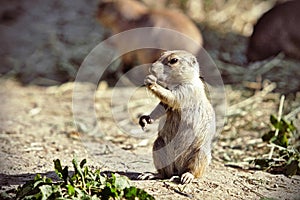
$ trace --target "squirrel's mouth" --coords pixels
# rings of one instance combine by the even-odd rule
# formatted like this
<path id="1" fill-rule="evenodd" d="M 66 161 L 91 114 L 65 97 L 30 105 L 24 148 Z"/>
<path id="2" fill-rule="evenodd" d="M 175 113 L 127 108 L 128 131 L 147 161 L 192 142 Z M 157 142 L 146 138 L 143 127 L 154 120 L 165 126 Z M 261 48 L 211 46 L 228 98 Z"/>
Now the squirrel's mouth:
<path id="1" fill-rule="evenodd" d="M 166 89 L 167 89 L 167 84 L 165 82 L 161 81 L 158 79 L 157 80 L 157 84 L 161 86 Z"/>
<path id="2" fill-rule="evenodd" d="M 157 79 L 157 84 L 165 88 L 167 88 L 167 84 L 166 84 L 164 79 L 157 74 L 151 67 L 149 71 L 150 73 L 150 74 L 156 77 Z"/>
<path id="3" fill-rule="evenodd" d="M 162 78 L 157 76 L 157 74 L 156 73 L 152 73 L 150 70 L 151 75 L 155 76 L 157 78 L 157 82 L 156 83 L 164 88 L 167 88 L 167 85 L 163 79 L 162 81 Z"/>

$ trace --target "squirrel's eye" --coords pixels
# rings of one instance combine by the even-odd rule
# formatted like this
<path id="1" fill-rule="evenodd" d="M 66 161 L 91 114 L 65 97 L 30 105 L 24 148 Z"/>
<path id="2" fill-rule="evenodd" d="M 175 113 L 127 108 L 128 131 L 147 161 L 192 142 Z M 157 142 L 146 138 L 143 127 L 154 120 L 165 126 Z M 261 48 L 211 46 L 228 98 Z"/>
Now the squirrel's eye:
<path id="1" fill-rule="evenodd" d="M 170 64 L 174 64 L 178 62 L 178 59 L 176 58 L 172 58 L 169 62 Z"/>

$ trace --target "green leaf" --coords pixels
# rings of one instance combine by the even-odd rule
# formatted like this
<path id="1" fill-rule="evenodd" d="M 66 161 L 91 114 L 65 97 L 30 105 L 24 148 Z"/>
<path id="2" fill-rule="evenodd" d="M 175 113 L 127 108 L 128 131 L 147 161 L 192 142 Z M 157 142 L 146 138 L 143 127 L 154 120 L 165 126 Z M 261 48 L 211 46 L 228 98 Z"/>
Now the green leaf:
<path id="1" fill-rule="evenodd" d="M 69 184 L 65 187 L 67 187 L 68 195 L 72 196 L 75 195 L 75 190 L 73 186 Z"/>
<path id="2" fill-rule="evenodd" d="M 0 192 L 0 199 L 5 200 L 9 200 L 13 199 L 9 194 L 4 191 L 2 192 Z"/>
<path id="3" fill-rule="evenodd" d="M 276 137 L 275 135 L 268 141 L 271 143 L 273 143 L 280 146 L 285 148 L 287 147 L 289 143 L 288 139 L 287 134 L 286 132 L 280 132 Z"/>
<path id="4" fill-rule="evenodd" d="M 80 162 L 80 168 L 83 168 L 87 161 L 88 160 L 84 159 Z"/>
<path id="5" fill-rule="evenodd" d="M 66 189 L 65 190 L 65 185 L 56 184 L 52 184 L 52 187 L 53 193 L 55 196 L 56 197 L 63 197 L 65 193 Z"/>
<path id="6" fill-rule="evenodd" d="M 278 140 L 275 142 L 279 142 L 277 144 L 281 146 L 286 148 L 288 145 L 288 140 L 287 133 L 285 132 L 283 133 L 278 136 Z"/>
<path id="7" fill-rule="evenodd" d="M 147 193 L 147 192 L 143 190 L 132 186 L 133 187 L 126 188 L 124 191 L 124 197 L 125 195 L 126 199 L 133 200 L 135 199 L 136 196 L 139 200 L 154 200 L 155 198 L 151 195 Z"/>
<path id="8" fill-rule="evenodd" d="M 121 176 L 117 175 L 115 177 L 115 187 L 119 190 L 124 190 L 126 188 L 130 187 L 129 179 L 125 176 Z"/>
<path id="9" fill-rule="evenodd" d="M 106 179 L 106 177 L 102 176 L 99 174 L 98 177 L 98 181 L 102 184 L 100 185 L 105 185 Z"/>
<path id="10" fill-rule="evenodd" d="M 62 178 L 62 170 L 63 172 L 61 164 L 59 159 L 55 159 L 57 160 L 53 160 L 54 164 L 55 172 L 56 172 L 58 176 Z"/>
<path id="11" fill-rule="evenodd" d="M 277 118 L 278 117 L 273 116 L 275 115 L 270 115 L 270 120 L 271 124 L 275 127 L 273 128 L 278 128 L 278 124 L 279 122 Z"/>
<path id="12" fill-rule="evenodd" d="M 51 178 L 45 177 L 44 178 L 44 182 L 50 184 L 53 182 Z"/>
<path id="13" fill-rule="evenodd" d="M 65 181 L 63 182 L 67 182 L 68 176 L 68 169 L 67 165 L 63 170 L 61 164 L 61 163 L 59 159 L 57 159 L 53 161 L 54 163 L 55 172 L 58 176 L 61 179 Z"/>
<path id="14" fill-rule="evenodd" d="M 53 193 L 52 186 L 48 185 L 43 185 L 39 187 L 39 188 L 41 192 L 42 196 L 41 200 L 47 200 L 52 194 Z"/>
<path id="15" fill-rule="evenodd" d="M 78 197 L 81 197 L 86 196 L 85 190 L 84 192 L 82 189 L 75 187 L 74 189 L 78 195 Z"/>
<path id="16" fill-rule="evenodd" d="M 38 194 L 30 195 L 23 197 L 22 200 L 30 200 L 41 199 L 41 195 L 39 192 Z"/>
<path id="17" fill-rule="evenodd" d="M 286 128 L 289 133 L 292 133 L 297 130 L 293 123 L 293 122 L 292 120 L 289 124 L 286 120 L 283 119 L 282 120 L 286 125 L 287 128 Z"/>
<path id="18" fill-rule="evenodd" d="M 113 172 L 111 175 L 111 178 L 107 179 L 107 181 L 113 185 L 115 185 L 116 176 Z"/>
<path id="19" fill-rule="evenodd" d="M 34 176 L 34 181 L 38 181 L 42 179 L 42 176 L 40 174 L 36 174 L 35 178 Z"/>
<path id="20" fill-rule="evenodd" d="M 93 195 L 90 200 L 101 200 L 96 196 L 98 195 Z"/>
<path id="21" fill-rule="evenodd" d="M 37 174 L 34 179 L 33 188 L 39 187 L 38 186 L 42 183 L 44 183 L 44 181 L 40 174 Z"/>
<path id="22" fill-rule="evenodd" d="M 105 187 L 103 189 L 101 193 L 101 199 L 109 199 L 110 197 L 117 198 L 119 196 L 115 187 L 109 183 L 107 183 Z"/>
<path id="23" fill-rule="evenodd" d="M 293 121 L 290 122 L 290 123 L 284 119 L 281 119 L 282 127 L 283 125 L 284 130 L 288 132 L 292 132 L 296 130 L 296 128 L 293 124 Z"/>
<path id="24" fill-rule="evenodd" d="M 23 186 L 19 186 L 17 190 L 16 199 L 22 199 L 23 197 L 38 193 L 39 191 L 39 190 L 36 186 L 35 188 L 35 183 L 36 181 L 40 181 L 41 179 L 41 175 L 39 174 L 37 174 L 34 178 L 33 180 L 26 182 Z"/>
<path id="25" fill-rule="evenodd" d="M 48 184 L 49 186 L 52 182 L 52 179 L 50 178 L 45 177 L 41 177 L 40 174 L 37 174 L 35 178 L 34 179 L 33 188 L 36 188 L 42 185 Z"/>
<path id="26" fill-rule="evenodd" d="M 81 167 L 79 166 L 77 160 L 74 158 L 72 161 L 74 167 L 75 173 L 75 174 L 79 174 L 81 178 L 82 177 L 83 179 L 83 175 Z"/>
<path id="27" fill-rule="evenodd" d="M 137 188 L 135 187 L 129 187 L 131 188 L 127 188 L 124 190 L 125 196 L 124 194 L 125 197 L 131 199 L 129 198 L 136 197 L 138 192 L 137 193 Z"/>
<path id="28" fill-rule="evenodd" d="M 63 179 L 65 182 L 66 183 L 67 183 L 68 177 L 68 166 L 65 166 L 62 173 Z"/>

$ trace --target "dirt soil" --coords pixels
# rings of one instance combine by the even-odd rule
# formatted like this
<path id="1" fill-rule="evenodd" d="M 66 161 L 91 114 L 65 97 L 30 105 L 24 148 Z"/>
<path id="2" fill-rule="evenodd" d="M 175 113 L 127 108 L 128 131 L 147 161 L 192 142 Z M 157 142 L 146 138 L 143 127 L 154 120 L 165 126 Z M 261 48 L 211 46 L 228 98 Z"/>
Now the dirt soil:
<path id="1" fill-rule="evenodd" d="M 272 7 L 276 0 L 263 1 L 218 0 L 206 5 L 203 16 L 194 16 L 199 10 L 194 13 L 186 7 L 186 11 L 196 21 L 202 32 L 205 43 L 204 47 L 213 59 L 221 73 L 225 84 L 227 109 L 225 126 L 214 142 L 213 149 L 213 160 L 207 173 L 201 178 L 188 185 L 183 185 L 167 180 L 152 180 L 140 181 L 136 179 L 139 174 L 146 171 L 155 172 L 152 159 L 151 150 L 156 134 L 157 123 L 149 126 L 146 132 L 142 132 L 137 122 L 139 115 L 149 113 L 157 103 L 157 99 L 147 93 L 144 87 L 134 91 L 129 101 L 124 97 L 133 91 L 130 87 L 110 88 L 102 81 L 95 92 L 95 86 L 87 83 L 76 83 L 78 87 L 95 95 L 95 104 L 79 108 L 75 121 L 73 110 L 73 82 L 61 83 L 74 80 L 76 72 L 84 58 L 93 47 L 101 41 L 106 33 L 95 20 L 93 14 L 97 4 L 97 0 L 89 1 L 69 1 L 10 1 L 4 5 L 0 13 L 10 14 L 6 21 L 4 17 L 0 20 L 3 36 L 1 40 L 5 47 L 0 50 L 1 59 L 0 74 L 0 192 L 5 191 L 13 195 L 15 188 L 31 179 L 38 173 L 54 178 L 53 159 L 60 159 L 63 165 L 71 165 L 73 157 L 80 159 L 87 158 L 87 164 L 93 169 L 116 172 L 128 176 L 134 185 L 144 189 L 158 199 L 284 199 L 293 200 L 300 199 L 300 175 L 289 177 L 280 174 L 272 174 L 249 167 L 249 161 L 258 158 L 268 158 L 270 148 L 260 137 L 270 130 L 269 118 L 271 114 L 277 115 L 281 93 L 286 95 L 282 114 L 288 119 L 293 121 L 298 131 L 292 142 L 299 145 L 300 115 L 300 78 L 299 61 L 284 58 L 281 54 L 269 60 L 244 66 L 247 38 L 251 33 L 253 25 L 260 15 Z M 81 95 L 83 103 L 86 96 Z M 11 77 L 19 77 L 18 81 Z M 21 46 L 27 49 L 15 48 Z M 95 113 L 95 118 L 89 119 Z M 97 129 L 90 129 L 98 125 Z M 143 0 L 150 3 L 153 1 Z"/>
<path id="2" fill-rule="evenodd" d="M 285 199 L 300 199 L 300 176 L 294 176 L 290 178 L 280 174 L 276 175 L 261 171 L 248 169 L 244 166 L 247 160 L 267 154 L 269 150 L 260 138 L 261 134 L 268 130 L 268 119 L 270 114 L 276 114 L 278 108 L 279 94 L 260 91 L 254 94 L 246 90 L 234 89 L 230 86 L 226 86 L 227 101 L 229 105 L 227 115 L 227 123 L 215 142 L 213 150 L 213 160 L 208 171 L 203 178 L 199 179 L 188 185 L 183 185 L 167 180 L 151 180 L 141 181 L 135 180 L 138 174 L 145 171 L 155 171 L 152 163 L 151 148 L 155 135 L 155 128 L 149 128 L 148 133 L 138 137 L 126 134 L 122 130 L 122 126 L 138 131 L 137 119 L 139 114 L 148 113 L 157 101 L 142 88 L 136 91 L 129 102 L 122 102 L 122 94 L 128 92 L 130 88 L 106 88 L 105 84 L 100 84 L 95 94 L 95 107 L 101 130 L 101 134 L 85 133 L 86 127 L 79 123 L 78 127 L 75 126 L 72 111 L 72 101 L 73 83 L 67 83 L 60 86 L 42 87 L 32 85 L 24 86 L 13 80 L 0 78 L 0 107 L 1 111 L 0 122 L 0 138 L 1 142 L 0 161 L 0 187 L 1 191 L 14 188 L 33 178 L 37 172 L 51 177 L 55 177 L 52 160 L 59 158 L 64 165 L 71 165 L 71 160 L 75 156 L 80 160 L 87 157 L 89 167 L 111 171 L 126 175 L 133 180 L 133 184 L 147 191 L 158 199 L 260 199 L 264 198 Z M 120 113 L 125 115 L 116 121 L 111 112 L 111 98 L 112 92 L 116 92 L 120 98 L 117 104 L 112 103 L 112 106 L 118 107 Z M 299 107 L 300 97 L 299 93 L 287 98 L 285 105 L 289 105 L 291 111 L 295 107 Z M 92 86 L 81 82 L 79 86 L 88 90 L 92 90 Z M 238 102 L 243 102 L 247 97 L 251 101 L 241 106 Z M 299 115 L 294 124 L 299 127 Z M 128 121 L 128 112 L 131 117 Z"/>

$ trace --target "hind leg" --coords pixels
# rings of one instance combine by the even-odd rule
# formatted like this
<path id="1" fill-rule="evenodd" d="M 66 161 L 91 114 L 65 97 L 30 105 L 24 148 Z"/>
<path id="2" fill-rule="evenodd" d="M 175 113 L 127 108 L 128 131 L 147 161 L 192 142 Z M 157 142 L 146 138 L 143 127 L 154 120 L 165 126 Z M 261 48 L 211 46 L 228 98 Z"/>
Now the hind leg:
<path id="1" fill-rule="evenodd" d="M 138 179 L 144 180 L 148 179 L 159 179 L 170 178 L 173 174 L 174 176 L 173 171 L 174 171 L 170 160 L 170 156 L 166 147 L 165 148 L 165 143 L 163 139 L 159 136 L 155 141 L 153 147 L 153 158 L 154 164 L 156 168 L 158 173 L 145 172 L 138 176 Z"/>
<path id="2" fill-rule="evenodd" d="M 174 165 L 173 167 L 174 158 L 173 160 L 174 155 L 171 155 L 171 154 L 166 146 L 166 145 L 162 137 L 159 136 L 155 141 L 153 147 L 153 158 L 154 164 L 157 170 L 160 177 L 161 178 L 169 178 L 173 176 L 174 174 Z"/>
<path id="3" fill-rule="evenodd" d="M 188 183 L 192 182 L 194 178 L 197 178 L 202 177 L 208 166 L 210 162 L 211 158 L 210 150 L 208 151 L 204 149 L 201 149 L 197 152 L 193 152 L 193 154 L 187 162 L 186 169 L 184 173 L 182 173 L 181 178 L 181 183 L 185 184 Z"/>

